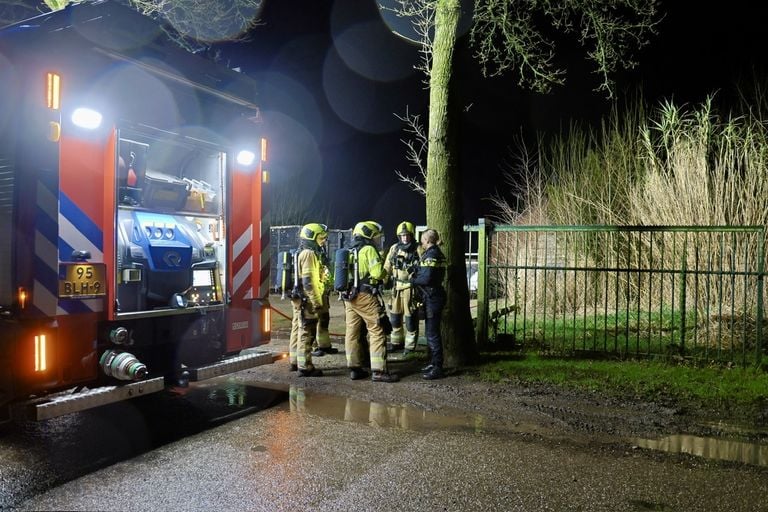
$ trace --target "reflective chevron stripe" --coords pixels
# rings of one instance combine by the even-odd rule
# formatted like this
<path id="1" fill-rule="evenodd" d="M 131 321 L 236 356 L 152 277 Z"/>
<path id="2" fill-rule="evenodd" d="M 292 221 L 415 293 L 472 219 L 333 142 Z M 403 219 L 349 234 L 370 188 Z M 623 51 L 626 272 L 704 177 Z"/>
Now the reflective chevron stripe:
<path id="1" fill-rule="evenodd" d="M 269 294 L 269 287 L 271 263 L 271 253 L 269 245 L 270 241 L 270 227 L 268 222 L 261 221 L 260 258 L 260 277 L 258 297 L 262 299 L 267 298 Z M 265 218 L 268 213 L 262 212 Z M 262 206 L 266 206 L 263 199 Z"/>
<path id="2" fill-rule="evenodd" d="M 253 269 L 253 261 L 249 251 L 253 236 L 253 225 L 251 224 L 245 230 L 236 240 L 233 246 L 233 295 L 238 298 L 249 299 L 253 297 L 253 289 L 251 285 L 251 277 Z"/>
<path id="3" fill-rule="evenodd" d="M 98 226 L 64 193 L 60 191 L 59 198 L 59 215 L 58 257 L 60 261 L 71 261 L 73 250 L 88 251 L 91 255 L 90 262 L 104 262 L 103 245 L 103 230 Z M 78 300 L 62 299 L 58 302 L 57 315 L 62 315 L 80 313 L 97 312 L 104 311 L 104 299 L 94 299 Z"/>
<path id="4" fill-rule="evenodd" d="M 58 235 L 57 218 L 58 214 L 57 195 L 57 185 L 54 175 L 48 180 L 39 179 L 36 184 L 36 201 L 34 251 L 32 303 L 33 310 L 39 314 L 47 316 L 55 316 L 57 311 L 58 275 L 58 264 L 57 241 Z"/>

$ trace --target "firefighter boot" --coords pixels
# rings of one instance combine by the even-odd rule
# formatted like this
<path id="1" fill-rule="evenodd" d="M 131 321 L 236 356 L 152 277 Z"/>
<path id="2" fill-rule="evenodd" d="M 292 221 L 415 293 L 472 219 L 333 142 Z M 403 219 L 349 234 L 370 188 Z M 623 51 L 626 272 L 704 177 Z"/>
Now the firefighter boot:
<path id="1" fill-rule="evenodd" d="M 398 375 L 380 371 L 374 371 L 371 380 L 374 382 L 383 382 L 392 383 L 397 382 L 400 380 Z"/>
<path id="2" fill-rule="evenodd" d="M 426 372 L 421 376 L 426 380 L 433 380 L 443 378 L 445 375 L 441 367 L 434 366 Z"/>
<path id="3" fill-rule="evenodd" d="M 329 346 L 330 347 L 319 347 L 312 351 L 312 355 L 316 357 L 321 357 L 328 354 L 337 354 L 339 350 L 333 347 Z"/>
<path id="4" fill-rule="evenodd" d="M 349 367 L 350 373 L 350 380 L 358 380 L 367 378 L 370 374 L 368 372 L 359 367 Z"/>

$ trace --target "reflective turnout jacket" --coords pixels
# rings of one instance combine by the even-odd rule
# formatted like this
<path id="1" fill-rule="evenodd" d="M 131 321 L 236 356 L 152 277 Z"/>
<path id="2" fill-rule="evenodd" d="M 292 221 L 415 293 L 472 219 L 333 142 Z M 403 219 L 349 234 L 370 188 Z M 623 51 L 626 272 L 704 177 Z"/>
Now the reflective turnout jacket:
<path id="1" fill-rule="evenodd" d="M 384 262 L 384 267 L 388 275 L 392 276 L 395 282 L 395 289 L 400 290 L 410 288 L 409 273 L 418 265 L 419 259 L 419 245 L 412 241 L 408 244 L 397 243 L 392 245 Z"/>
<path id="2" fill-rule="evenodd" d="M 358 276 L 360 283 L 375 286 L 383 282 L 387 274 L 386 274 L 381 257 L 378 251 L 373 245 L 365 244 L 358 249 Z"/>
<path id="3" fill-rule="evenodd" d="M 303 293 L 312 305 L 316 306 L 322 303 L 322 298 L 325 288 L 324 275 L 327 271 L 322 263 L 320 255 L 314 250 L 310 248 L 304 248 L 298 253 L 296 273 L 298 273 L 299 283 Z"/>

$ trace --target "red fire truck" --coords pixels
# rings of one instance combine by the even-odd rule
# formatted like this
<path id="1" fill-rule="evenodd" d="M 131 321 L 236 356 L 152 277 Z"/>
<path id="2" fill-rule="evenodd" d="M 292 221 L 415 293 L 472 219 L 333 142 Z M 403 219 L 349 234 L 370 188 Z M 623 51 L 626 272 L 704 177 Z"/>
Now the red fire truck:
<path id="1" fill-rule="evenodd" d="M 122 5 L 106 1 L 79 4 L 0 29 L 0 405 L 4 411 L 32 410 L 35 419 L 45 419 L 272 362 L 273 354 L 256 348 L 270 339 L 269 270 L 266 146 L 252 79 L 177 47 L 168 40 L 157 23 Z"/>

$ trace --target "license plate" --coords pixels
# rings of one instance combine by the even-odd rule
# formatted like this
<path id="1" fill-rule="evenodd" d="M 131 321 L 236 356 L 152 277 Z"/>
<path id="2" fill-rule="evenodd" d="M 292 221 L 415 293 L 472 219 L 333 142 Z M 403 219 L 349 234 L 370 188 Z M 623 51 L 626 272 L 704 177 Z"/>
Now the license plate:
<path id="1" fill-rule="evenodd" d="M 84 298 L 102 296 L 106 295 L 106 273 L 105 264 L 101 263 L 69 263 L 60 265 L 59 278 L 59 298 Z"/>

